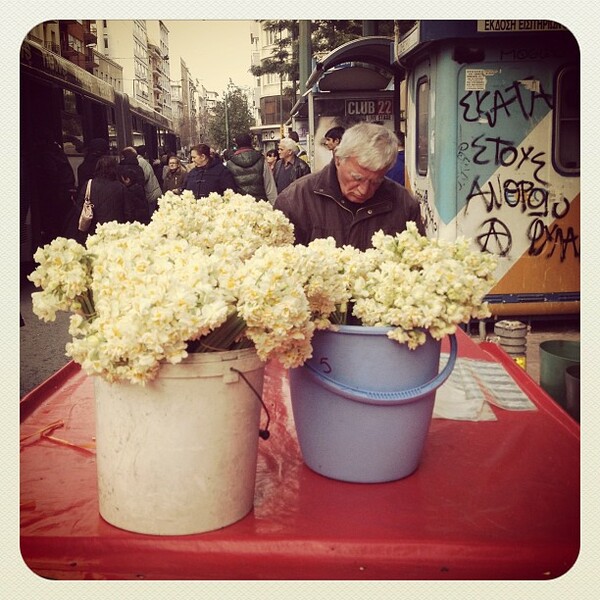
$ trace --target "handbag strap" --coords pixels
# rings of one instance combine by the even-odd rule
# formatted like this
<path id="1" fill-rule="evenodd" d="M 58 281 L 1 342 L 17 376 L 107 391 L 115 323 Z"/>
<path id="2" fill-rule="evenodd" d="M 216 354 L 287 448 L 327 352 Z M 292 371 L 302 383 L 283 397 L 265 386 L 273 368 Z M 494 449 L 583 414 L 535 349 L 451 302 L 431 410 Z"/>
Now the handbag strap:
<path id="1" fill-rule="evenodd" d="M 90 201 L 91 193 L 91 185 L 92 179 L 89 179 L 87 182 L 86 191 L 85 193 L 84 200 L 89 202 Z"/>

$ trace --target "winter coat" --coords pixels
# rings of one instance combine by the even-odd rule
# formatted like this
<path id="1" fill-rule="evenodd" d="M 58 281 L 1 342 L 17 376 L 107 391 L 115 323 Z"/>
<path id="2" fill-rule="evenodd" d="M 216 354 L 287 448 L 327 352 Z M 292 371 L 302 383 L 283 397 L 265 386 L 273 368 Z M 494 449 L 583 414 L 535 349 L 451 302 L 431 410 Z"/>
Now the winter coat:
<path id="1" fill-rule="evenodd" d="M 407 221 L 415 221 L 421 234 L 425 234 L 420 212 L 420 205 L 404 187 L 389 179 L 385 178 L 373 197 L 362 204 L 354 211 L 349 207 L 351 203 L 342 196 L 338 181 L 335 160 L 333 160 L 319 172 L 302 177 L 285 188 L 278 196 L 274 207 L 282 211 L 294 225 L 296 243 L 305 245 L 317 238 L 334 237 L 338 246 L 350 245 L 362 250 L 370 248 L 372 235 L 379 230 L 392 235 L 405 230 Z"/>
<path id="2" fill-rule="evenodd" d="M 188 175 L 188 171 L 181 164 L 176 171 L 171 171 L 168 167 L 164 173 L 163 178 L 162 191 L 166 192 L 170 190 L 178 190 L 177 194 L 182 190 Z"/>
<path id="3" fill-rule="evenodd" d="M 69 220 L 65 235 L 75 239 L 81 243 L 85 243 L 86 236 L 94 234 L 97 225 L 107 222 L 116 221 L 120 223 L 133 222 L 136 218 L 135 203 L 132 198 L 132 194 L 127 193 L 127 188 L 119 181 L 97 177 L 92 179 L 90 198 L 93 208 L 94 217 L 90 228 L 87 233 L 83 233 L 78 230 L 78 220 L 83 206 L 87 183 L 83 182 L 73 213 L 75 218 Z"/>
<path id="4" fill-rule="evenodd" d="M 128 186 L 125 186 L 126 192 L 126 206 L 131 206 L 131 209 L 128 208 L 128 215 L 131 216 L 131 210 L 133 211 L 133 215 L 131 220 L 144 224 L 148 224 L 150 222 L 150 218 L 148 206 L 145 196 L 145 191 L 143 185 L 138 182 L 136 182 Z"/>
<path id="5" fill-rule="evenodd" d="M 295 155 L 292 164 L 292 170 L 290 176 L 290 183 L 312 172 L 308 164 L 304 161 L 296 156 Z M 278 160 L 273 171 L 274 180 L 277 182 L 280 171 L 285 168 L 286 161 L 282 160 Z M 282 192 L 284 188 L 280 189 L 278 185 L 278 192 Z"/>
<path id="6" fill-rule="evenodd" d="M 211 158 L 205 167 L 195 167 L 189 172 L 185 183 L 183 189 L 191 190 L 196 198 L 205 197 L 214 191 L 221 195 L 227 188 L 237 192 L 237 187 L 232 174 L 219 160 Z"/>
<path id="7" fill-rule="evenodd" d="M 248 194 L 257 199 L 264 200 L 268 199 L 265 183 L 265 167 L 266 163 L 263 154 L 251 148 L 239 148 L 233 155 L 226 165 L 233 175 L 239 192 L 243 194 Z"/>
<path id="8" fill-rule="evenodd" d="M 144 175 L 144 185 L 146 198 L 153 212 L 156 207 L 156 203 L 158 199 L 162 194 L 162 191 L 151 164 L 142 157 L 138 155 L 137 158 L 139 166 L 142 168 Z"/>

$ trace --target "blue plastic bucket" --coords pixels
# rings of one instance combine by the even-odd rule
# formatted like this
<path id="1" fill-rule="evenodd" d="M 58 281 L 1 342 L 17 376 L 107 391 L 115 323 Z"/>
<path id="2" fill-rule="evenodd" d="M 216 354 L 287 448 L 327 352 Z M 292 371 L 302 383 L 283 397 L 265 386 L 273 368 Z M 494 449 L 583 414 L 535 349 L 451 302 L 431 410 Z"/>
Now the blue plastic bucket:
<path id="1" fill-rule="evenodd" d="M 412 474 L 419 465 L 433 410 L 436 389 L 449 377 L 456 359 L 457 347 L 455 336 L 450 336 L 450 357 L 442 372 L 438 374 L 441 342 L 428 335 L 424 345 L 414 350 L 387 337 L 388 327 L 340 326 L 339 331 L 318 331 L 313 338 L 313 357 L 302 366 L 290 371 L 291 396 L 294 419 L 300 447 L 306 465 L 318 473 L 334 479 L 351 482 L 372 483 L 398 480 Z"/>

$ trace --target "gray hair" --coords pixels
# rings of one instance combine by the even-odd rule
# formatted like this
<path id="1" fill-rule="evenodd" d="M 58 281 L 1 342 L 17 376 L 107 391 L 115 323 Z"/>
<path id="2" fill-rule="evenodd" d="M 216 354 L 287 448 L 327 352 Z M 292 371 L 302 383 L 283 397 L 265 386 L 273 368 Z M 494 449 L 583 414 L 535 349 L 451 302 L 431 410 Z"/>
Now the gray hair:
<path id="1" fill-rule="evenodd" d="M 354 157 L 360 166 L 371 171 L 387 170 L 393 166 L 397 160 L 398 144 L 398 139 L 394 132 L 379 124 L 361 122 L 346 130 L 335 152 L 335 157 L 341 160 Z"/>
<path id="2" fill-rule="evenodd" d="M 289 138 L 282 138 L 279 143 L 280 146 L 287 150 L 291 150 L 295 153 L 296 153 L 298 149 L 298 145 L 297 144 L 293 139 Z"/>

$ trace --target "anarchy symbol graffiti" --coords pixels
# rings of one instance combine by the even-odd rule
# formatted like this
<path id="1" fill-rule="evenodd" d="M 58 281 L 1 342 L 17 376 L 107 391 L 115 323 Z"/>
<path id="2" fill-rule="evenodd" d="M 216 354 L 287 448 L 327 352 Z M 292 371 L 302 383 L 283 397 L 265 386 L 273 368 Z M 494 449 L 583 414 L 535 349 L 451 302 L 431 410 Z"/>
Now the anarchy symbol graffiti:
<path id="1" fill-rule="evenodd" d="M 482 251 L 486 251 L 492 253 L 497 254 L 503 257 L 508 255 L 512 247 L 512 236 L 508 228 L 503 222 L 496 218 L 490 218 L 482 223 L 483 233 L 477 236 L 476 239 Z"/>

